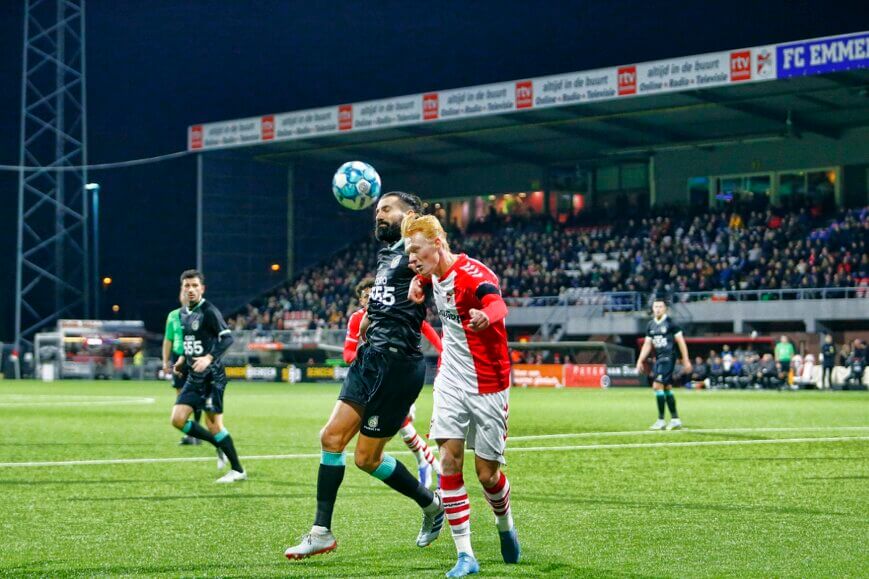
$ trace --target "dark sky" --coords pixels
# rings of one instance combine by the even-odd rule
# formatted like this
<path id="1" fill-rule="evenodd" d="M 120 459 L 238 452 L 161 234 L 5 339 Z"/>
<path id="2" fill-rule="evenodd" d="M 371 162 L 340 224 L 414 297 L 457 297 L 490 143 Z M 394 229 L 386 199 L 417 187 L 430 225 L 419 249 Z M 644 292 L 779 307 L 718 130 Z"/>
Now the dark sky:
<path id="1" fill-rule="evenodd" d="M 869 28 L 869 11 L 858 2 L 768 1 L 764 2 L 590 1 L 410 2 L 406 1 L 330 2 L 190 0 L 87 0 L 87 40 L 89 154 L 92 164 L 151 156 L 183 149 L 189 124 L 500 81 L 856 31 Z M 101 272 L 116 280 L 108 300 L 131 312 L 142 295 L 166 294 L 165 309 L 141 312 L 152 330 L 158 330 L 163 311 L 173 306 L 177 273 L 195 262 L 195 164 L 192 157 L 144 167 L 92 173 L 91 179 L 101 182 Z M 18 162 L 23 0 L 0 0 L 0 165 Z M 13 337 L 14 266 L 18 174 L 0 173 L 0 342 Z"/>

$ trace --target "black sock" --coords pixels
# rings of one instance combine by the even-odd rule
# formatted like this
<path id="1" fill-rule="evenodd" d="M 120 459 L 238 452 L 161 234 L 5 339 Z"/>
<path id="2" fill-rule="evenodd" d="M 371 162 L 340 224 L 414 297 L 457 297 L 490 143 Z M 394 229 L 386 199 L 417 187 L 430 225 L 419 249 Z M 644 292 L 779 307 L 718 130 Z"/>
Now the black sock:
<path id="1" fill-rule="evenodd" d="M 389 486 L 400 493 L 414 500 L 420 507 L 424 508 L 430 505 L 434 498 L 433 492 L 421 485 L 418 479 L 407 470 L 403 463 L 393 460 L 394 462 L 394 468 L 390 474 L 381 480 Z M 380 478 L 377 474 L 372 473 L 375 477 Z"/>
<path id="2" fill-rule="evenodd" d="M 239 472 L 243 472 L 232 438 L 225 429 L 215 436 L 216 446 L 225 454 L 231 465 L 232 470 Z M 216 439 L 220 437 L 219 441 Z"/>
<path id="3" fill-rule="evenodd" d="M 659 420 L 663 420 L 665 416 L 666 396 L 663 391 L 659 390 L 655 391 Z"/>
<path id="4" fill-rule="evenodd" d="M 217 442 L 212 434 L 205 428 L 201 425 L 189 419 L 181 431 L 188 435 L 205 441 L 215 446 L 218 446 Z"/>
<path id="5" fill-rule="evenodd" d="M 201 409 L 195 409 L 194 412 L 194 421 L 197 423 L 201 423 L 201 419 L 202 411 Z"/>
<path id="6" fill-rule="evenodd" d="M 317 504 L 314 525 L 331 529 L 333 511 L 338 491 L 343 480 L 346 468 L 344 463 L 345 459 L 344 453 L 334 453 L 322 451 L 321 462 L 319 466 L 317 482 Z"/>
<path id="7" fill-rule="evenodd" d="M 670 412 L 671 418 L 678 418 L 678 414 L 676 408 L 675 396 L 671 390 L 666 390 L 665 393 L 667 406 Z"/>

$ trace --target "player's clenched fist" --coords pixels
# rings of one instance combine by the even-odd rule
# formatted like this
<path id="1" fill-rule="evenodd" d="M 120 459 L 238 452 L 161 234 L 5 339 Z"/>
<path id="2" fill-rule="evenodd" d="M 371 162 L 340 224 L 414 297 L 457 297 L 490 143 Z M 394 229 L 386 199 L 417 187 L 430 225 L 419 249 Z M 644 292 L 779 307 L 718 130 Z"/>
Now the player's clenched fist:
<path id="1" fill-rule="evenodd" d="M 489 317 L 483 311 L 476 309 L 469 309 L 469 328 L 475 331 L 482 331 L 489 327 L 490 323 Z"/>

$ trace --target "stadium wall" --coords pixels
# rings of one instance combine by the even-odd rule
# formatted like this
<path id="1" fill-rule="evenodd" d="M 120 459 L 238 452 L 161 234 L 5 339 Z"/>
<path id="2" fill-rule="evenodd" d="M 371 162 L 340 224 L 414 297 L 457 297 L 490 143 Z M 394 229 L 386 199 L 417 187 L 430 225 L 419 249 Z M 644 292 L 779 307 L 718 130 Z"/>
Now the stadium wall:
<path id="1" fill-rule="evenodd" d="M 674 317 L 686 323 L 710 324 L 727 323 L 732 325 L 732 332 L 741 333 L 748 331 L 752 323 L 774 324 L 779 323 L 801 323 L 807 333 L 822 331 L 829 322 L 869 322 L 869 299 L 849 299 L 764 301 L 760 302 L 716 302 L 710 301 L 673 304 L 672 308 Z M 512 328 L 531 327 L 538 328 L 541 324 L 563 321 L 567 335 L 630 335 L 644 332 L 648 317 L 645 312 L 615 313 L 600 315 L 600 308 L 595 306 L 545 306 L 541 307 L 512 307 L 506 320 L 507 326 Z"/>
<path id="2" fill-rule="evenodd" d="M 848 206 L 865 205 L 869 200 L 867 194 L 867 167 L 869 160 L 869 129 L 859 129 L 848 133 L 836 141 L 806 132 L 801 137 L 768 142 L 676 151 L 660 151 L 655 154 L 655 168 L 656 204 L 665 205 L 689 202 L 687 185 L 689 177 L 694 177 L 807 169 L 832 166 L 843 166 L 843 192 L 847 196 L 841 200 Z"/>

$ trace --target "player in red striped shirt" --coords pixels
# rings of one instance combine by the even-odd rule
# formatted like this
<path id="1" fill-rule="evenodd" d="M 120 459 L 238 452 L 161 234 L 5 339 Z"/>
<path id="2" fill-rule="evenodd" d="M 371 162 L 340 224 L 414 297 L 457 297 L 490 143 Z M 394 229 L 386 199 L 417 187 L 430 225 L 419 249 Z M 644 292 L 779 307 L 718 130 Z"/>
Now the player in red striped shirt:
<path id="1" fill-rule="evenodd" d="M 464 446 L 474 450 L 476 474 L 494 514 L 500 540 L 503 561 L 517 564 L 521 555 L 510 504 L 510 483 L 501 468 L 505 461 L 511 366 L 504 320 L 508 312 L 501 295 L 497 276 L 483 264 L 465 255 L 451 253 L 443 227 L 434 216 L 409 215 L 402 222 L 402 233 L 409 258 L 409 266 L 419 274 L 410 287 L 408 298 L 419 304 L 425 297 L 424 286 L 431 286 L 439 315 L 443 323 L 443 350 L 434 388 L 434 406 L 430 436 L 438 442 L 442 471 L 441 484 L 444 507 L 458 553 L 458 561 L 447 577 L 460 577 L 479 572 L 479 565 L 473 554 L 470 537 L 470 505 L 463 478 Z"/>
<path id="2" fill-rule="evenodd" d="M 399 435 L 416 458 L 418 464 L 419 482 L 426 487 L 431 487 L 434 471 L 440 476 L 440 464 L 434 460 L 433 453 L 423 437 L 419 436 L 413 425 L 415 410 L 415 405 L 411 405 L 410 413 L 406 418 L 399 431 Z M 345 364 L 351 364 L 356 358 L 360 337 L 360 328 L 365 314 L 370 292 L 374 284 L 374 279 L 369 277 L 360 281 L 355 288 L 356 297 L 361 307 L 350 315 L 344 344 L 343 357 Z M 440 355 L 442 349 L 441 338 L 436 331 L 427 321 L 422 321 L 421 332 Z"/>

